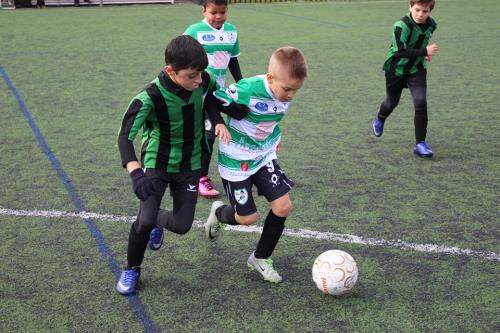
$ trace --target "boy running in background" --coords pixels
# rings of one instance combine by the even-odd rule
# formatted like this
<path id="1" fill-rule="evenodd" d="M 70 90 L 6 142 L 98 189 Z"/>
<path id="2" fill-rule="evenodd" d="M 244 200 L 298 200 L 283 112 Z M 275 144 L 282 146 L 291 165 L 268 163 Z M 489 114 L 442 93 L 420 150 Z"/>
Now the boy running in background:
<path id="1" fill-rule="evenodd" d="M 226 205 L 219 201 L 214 202 L 205 226 L 205 231 L 208 238 L 215 239 L 222 228 L 221 224 L 238 225 L 250 225 L 257 221 L 257 210 L 252 193 L 253 185 L 257 188 L 259 195 L 265 196 L 271 207 L 264 222 L 263 231 L 255 250 L 248 258 L 247 263 L 251 269 L 255 269 L 268 281 L 277 283 L 283 280 L 273 267 L 271 257 L 284 229 L 285 221 L 292 208 L 289 192 L 293 186 L 293 182 L 289 180 L 277 162 L 277 151 L 280 147 L 281 131 L 278 124 L 284 116 L 293 97 L 301 87 L 307 75 L 307 64 L 301 51 L 292 47 L 283 47 L 276 50 L 270 58 L 267 74 L 243 79 L 225 89 L 220 89 L 215 92 L 215 96 L 227 105 L 235 102 L 249 107 L 249 113 L 240 120 L 229 118 L 227 124 L 232 140 L 228 143 L 220 141 L 219 146 L 218 165 L 225 191 L 230 203 Z"/>
<path id="2" fill-rule="evenodd" d="M 204 0 L 202 12 L 205 19 L 188 27 L 184 33 L 196 39 L 204 48 L 207 53 L 209 63 L 207 69 L 214 75 L 219 86 L 224 88 L 228 67 L 236 83 L 242 78 L 238 58 L 240 51 L 238 35 L 236 27 L 226 21 L 227 17 L 228 5 L 227 0 Z M 209 168 L 211 160 L 213 147 L 215 141 L 214 128 L 212 124 L 207 117 L 205 121 L 205 126 L 209 150 L 204 151 L 202 157 L 202 164 L 201 177 L 199 182 L 198 191 L 200 195 L 209 198 L 219 197 L 220 193 L 214 187 L 209 175 Z"/>
<path id="3" fill-rule="evenodd" d="M 430 16 L 435 4 L 435 0 L 409 0 L 410 13 L 394 24 L 392 42 L 383 67 L 385 72 L 386 82 L 386 97 L 380 107 L 377 115 L 372 125 L 374 136 L 379 137 L 383 134 L 384 126 L 386 120 L 398 104 L 403 88 L 409 88 L 412 98 L 415 110 L 414 122 L 416 143 L 414 149 L 415 154 L 422 157 L 431 157 L 433 152 L 426 142 L 428 118 L 427 113 L 427 99 L 426 95 L 427 85 L 426 79 L 427 73 L 427 65 L 438 52 L 438 46 L 434 43 L 429 45 L 429 41 L 437 27 L 436 21 Z"/>
<path id="4" fill-rule="evenodd" d="M 120 294 L 127 295 L 135 292 L 140 277 L 142 260 L 153 228 L 161 233 L 151 235 L 159 238 L 151 244 L 161 244 L 163 240 L 163 228 L 154 228 L 161 214 L 164 227 L 177 234 L 186 234 L 192 226 L 197 200 L 197 188 L 201 167 L 201 153 L 204 148 L 204 102 L 208 103 L 216 86 L 215 80 L 204 70 L 208 64 L 207 56 L 202 46 L 195 40 L 188 36 L 179 36 L 168 44 L 165 51 L 165 61 L 166 65 L 157 77 L 132 99 L 124 116 L 118 139 L 118 144 L 123 167 L 127 169 L 132 179 L 134 193 L 140 200 L 140 207 L 136 220 L 131 227 L 128 240 L 127 263 L 115 287 Z M 215 132 L 224 143 L 231 139 L 217 108 L 205 107 L 215 125 Z M 168 186 L 173 197 L 173 210 L 159 212 L 160 203 Z M 134 139 L 142 131 L 141 163 L 137 158 L 134 147 Z"/>

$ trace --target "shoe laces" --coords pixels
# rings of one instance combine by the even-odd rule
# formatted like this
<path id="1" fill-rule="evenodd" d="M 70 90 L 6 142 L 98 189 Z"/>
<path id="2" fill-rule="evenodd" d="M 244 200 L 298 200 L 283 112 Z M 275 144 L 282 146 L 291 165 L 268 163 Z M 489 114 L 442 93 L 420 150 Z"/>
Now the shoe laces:
<path id="1" fill-rule="evenodd" d="M 123 281 L 126 284 L 131 284 L 137 277 L 139 273 L 135 270 L 134 269 L 130 269 L 125 271 Z"/>
<path id="2" fill-rule="evenodd" d="M 151 234 L 151 238 L 161 238 L 161 236 L 163 233 L 161 229 L 159 228 L 154 228 Z"/>
<path id="3" fill-rule="evenodd" d="M 204 187 L 208 190 L 210 191 L 213 190 L 214 187 L 213 186 L 210 179 L 208 178 L 205 179 L 201 181 L 201 182 Z"/>

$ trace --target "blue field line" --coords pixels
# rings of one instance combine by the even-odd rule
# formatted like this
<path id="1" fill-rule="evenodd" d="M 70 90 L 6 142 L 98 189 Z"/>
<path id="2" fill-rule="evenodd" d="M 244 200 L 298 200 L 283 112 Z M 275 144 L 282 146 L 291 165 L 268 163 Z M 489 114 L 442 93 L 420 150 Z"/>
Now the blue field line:
<path id="1" fill-rule="evenodd" d="M 52 166 L 63 183 L 78 213 L 86 212 L 85 205 L 77 190 L 68 176 L 63 169 L 60 163 L 48 144 L 13 83 L 4 69 L 0 64 L 0 74 L 15 97 L 21 110 L 37 139 L 41 148 L 46 155 Z M 121 270 L 120 266 L 116 260 L 114 255 L 106 243 L 103 235 L 95 223 L 91 218 L 84 218 L 86 225 L 98 246 L 101 256 L 107 259 L 109 267 L 118 280 Z M 135 295 L 132 295 L 127 297 L 134 313 L 141 323 L 145 332 L 158 332 L 154 324 L 147 314 L 139 297 Z"/>

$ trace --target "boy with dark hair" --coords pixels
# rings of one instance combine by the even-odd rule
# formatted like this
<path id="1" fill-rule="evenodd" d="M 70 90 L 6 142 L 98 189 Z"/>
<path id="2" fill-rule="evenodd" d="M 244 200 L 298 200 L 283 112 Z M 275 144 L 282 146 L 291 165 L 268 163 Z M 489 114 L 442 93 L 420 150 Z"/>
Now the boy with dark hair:
<path id="1" fill-rule="evenodd" d="M 293 186 L 293 182 L 289 180 L 276 161 L 281 139 L 281 131 L 278 124 L 284 116 L 293 97 L 301 87 L 307 76 L 307 64 L 301 51 L 293 47 L 283 47 L 276 50 L 270 58 L 267 74 L 243 79 L 225 89 L 218 89 L 214 95 L 226 105 L 237 103 L 247 106 L 250 110 L 243 119 L 228 118 L 227 126 L 232 137 L 230 143 L 220 141 L 218 160 L 219 170 L 230 205 L 225 205 L 220 201 L 214 202 L 205 225 L 206 236 L 210 239 L 215 239 L 222 228 L 221 224 L 238 225 L 250 225 L 257 221 L 257 210 L 252 193 L 253 185 L 257 188 L 259 195 L 265 196 L 271 207 L 265 220 L 262 234 L 255 250 L 248 258 L 247 263 L 250 269 L 255 269 L 268 281 L 276 283 L 281 282 L 282 278 L 273 267 L 271 257 L 284 229 L 284 223 L 292 208 L 289 192 Z"/>
<path id="2" fill-rule="evenodd" d="M 203 20 L 189 26 L 183 34 L 188 35 L 199 41 L 207 53 L 209 63 L 206 69 L 214 75 L 219 86 L 224 88 L 228 67 L 236 83 L 242 78 L 241 72 L 237 57 L 240 55 L 240 51 L 238 33 L 236 27 L 228 22 L 226 22 L 228 9 L 228 4 L 227 0 L 204 0 L 202 7 Z M 209 175 L 209 168 L 212 155 L 212 148 L 215 141 L 214 128 L 207 118 L 205 124 L 207 138 L 210 149 L 203 153 L 202 160 L 202 168 L 198 191 L 201 196 L 209 198 L 215 198 L 221 194 L 214 187 Z"/>
<path id="3" fill-rule="evenodd" d="M 394 24 L 392 42 L 383 67 L 386 79 L 386 97 L 380 107 L 372 126 L 373 132 L 376 137 L 380 137 L 383 133 L 385 122 L 399 102 L 403 88 L 409 88 L 412 98 L 415 110 L 414 122 L 416 143 L 414 149 L 415 154 L 422 157 L 431 157 L 433 152 L 426 142 L 428 117 L 427 112 L 426 82 L 427 65 L 438 52 L 438 45 L 434 43 L 429 45 L 429 41 L 437 27 L 436 23 L 430 15 L 435 5 L 435 0 L 409 0 L 409 7 L 410 13 Z"/>
<path id="4" fill-rule="evenodd" d="M 127 265 L 123 271 L 116 286 L 118 293 L 125 295 L 135 293 L 140 274 L 140 269 L 152 230 L 156 226 L 161 215 L 164 227 L 177 234 L 186 234 L 192 226 L 197 200 L 197 186 L 200 174 L 202 149 L 206 149 L 204 129 L 203 105 L 215 124 L 215 132 L 224 143 L 231 139 L 217 108 L 207 107 L 216 87 L 216 83 L 209 73 L 204 71 L 208 64 L 207 56 L 202 46 L 195 40 L 188 36 L 179 36 L 168 44 L 165 51 L 165 67 L 156 78 L 132 99 L 124 116 L 118 139 L 118 143 L 122 164 L 130 174 L 134 192 L 140 200 L 140 206 L 136 221 L 132 224 L 129 235 L 127 254 Z M 173 198 L 173 210 L 159 212 L 160 203 L 167 187 L 169 187 Z M 141 163 L 137 159 L 133 143 L 135 138 L 142 131 Z M 163 242 L 163 231 L 161 237 Z"/>

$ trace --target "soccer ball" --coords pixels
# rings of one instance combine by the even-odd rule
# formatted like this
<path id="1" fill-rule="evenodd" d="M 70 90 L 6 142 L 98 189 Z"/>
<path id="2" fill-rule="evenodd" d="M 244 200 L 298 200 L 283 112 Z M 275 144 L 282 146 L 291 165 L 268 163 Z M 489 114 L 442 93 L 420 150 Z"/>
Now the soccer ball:
<path id="1" fill-rule="evenodd" d="M 322 291 L 323 293 L 337 296 L 347 293 L 353 288 L 357 281 L 358 277 L 358 270 L 356 262 L 350 254 L 340 250 L 329 250 L 319 255 L 314 262 L 312 269 L 312 277 L 318 289 Z"/>

